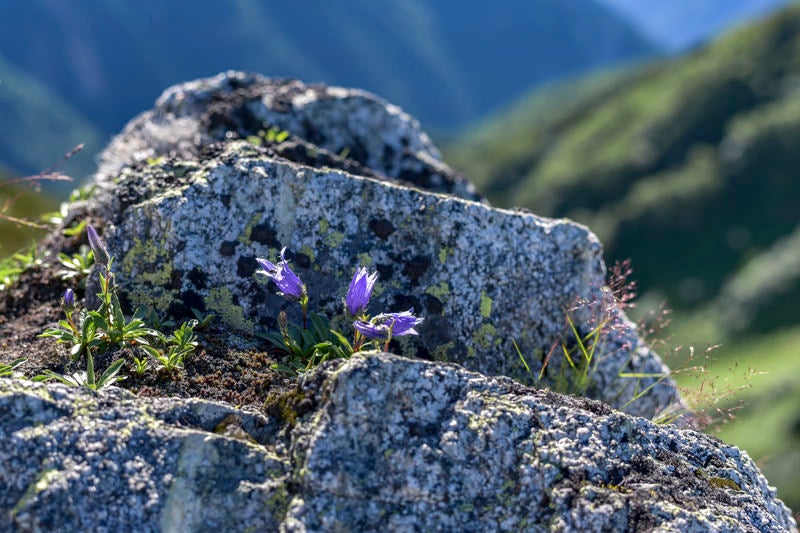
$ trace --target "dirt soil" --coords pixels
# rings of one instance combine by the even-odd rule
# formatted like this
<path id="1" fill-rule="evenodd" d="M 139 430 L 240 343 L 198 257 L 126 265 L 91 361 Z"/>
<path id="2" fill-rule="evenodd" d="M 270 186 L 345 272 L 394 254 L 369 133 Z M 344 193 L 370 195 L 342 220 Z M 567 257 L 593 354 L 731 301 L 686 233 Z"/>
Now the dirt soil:
<path id="1" fill-rule="evenodd" d="M 297 378 L 270 368 L 280 357 L 268 350 L 268 343 L 259 339 L 236 337 L 212 321 L 208 326 L 195 331 L 199 344 L 195 354 L 187 359 L 183 368 L 168 373 L 151 360 L 148 370 L 141 377 L 133 373 L 133 357 L 143 357 L 144 352 L 135 353 L 131 348 L 93 355 L 98 374 L 116 359 L 123 358 L 127 361 L 121 372 L 128 378 L 115 384 L 140 396 L 189 397 L 223 401 L 239 406 L 251 405 L 261 407 L 293 388 Z M 84 290 L 73 281 L 63 281 L 57 272 L 62 268 L 57 259 L 58 252 L 75 253 L 81 244 L 87 244 L 85 233 L 79 238 L 65 236 L 53 231 L 39 246 L 44 262 L 24 272 L 14 285 L 0 294 L 0 363 L 8 363 L 21 357 L 28 360 L 16 369 L 30 379 L 48 369 L 66 375 L 85 368 L 85 360 L 71 361 L 67 344 L 57 344 L 54 338 L 40 338 L 39 334 L 65 317 L 59 303 L 67 287 L 74 290 L 77 304 L 84 300 Z"/>

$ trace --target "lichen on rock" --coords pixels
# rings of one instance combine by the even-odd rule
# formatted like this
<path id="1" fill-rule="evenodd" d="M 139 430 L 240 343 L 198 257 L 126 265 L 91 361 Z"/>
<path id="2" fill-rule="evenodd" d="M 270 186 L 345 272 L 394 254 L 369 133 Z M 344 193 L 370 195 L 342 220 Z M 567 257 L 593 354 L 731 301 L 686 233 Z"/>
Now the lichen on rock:
<path id="1" fill-rule="evenodd" d="M 136 398 L 126 391 L 110 390 L 97 395 L 89 391 L 8 379 L 0 379 L 0 446 L 5 451 L 0 457 L 0 530 L 89 530 L 101 523 L 108 531 L 209 530 L 331 531 L 341 527 L 358 531 L 477 530 L 552 531 L 792 531 L 797 525 L 747 454 L 703 434 L 660 425 L 613 410 L 602 403 L 524 387 L 509 379 L 487 377 L 451 364 L 428 362 L 373 352 L 324 365 L 301 380 L 298 391 L 273 402 L 264 414 L 200 400 Z"/>
<path id="2" fill-rule="evenodd" d="M 514 341 L 528 354 L 546 354 L 564 329 L 565 312 L 578 301 L 601 298 L 605 272 L 599 240 L 586 228 L 567 220 L 550 220 L 527 213 L 495 209 L 479 201 L 444 163 L 416 122 L 396 108 L 364 92 L 272 81 L 256 76 L 232 73 L 168 89 L 153 110 L 135 119 L 104 153 L 96 182 L 102 192 L 93 206 L 97 213 L 108 213 L 107 242 L 127 258 L 118 277 L 132 304 L 158 305 L 157 312 L 190 317 L 190 309 L 212 310 L 230 326 L 251 334 L 258 328 L 274 327 L 274 316 L 286 305 L 255 275 L 257 257 L 274 257 L 284 247 L 310 291 L 312 308 L 336 315 L 341 309 L 341 299 L 354 269 L 367 261 L 381 275 L 373 303 L 376 312 L 413 310 L 427 318 L 418 338 L 402 340 L 404 354 L 457 362 L 483 373 L 529 379 L 515 352 Z M 659 359 L 643 345 L 623 315 L 615 311 L 611 319 L 626 327 L 609 328 L 603 367 L 595 376 L 597 396 L 621 408 L 636 392 L 651 386 L 646 396 L 625 408 L 648 417 L 680 399 Z M 358 140 L 356 162 L 372 171 L 362 175 L 346 165 L 313 167 L 306 161 L 291 161 L 273 147 L 256 146 L 241 139 L 260 124 L 277 126 L 331 154 Z M 435 184 L 420 177 L 419 154 L 425 154 L 424 162 L 440 169 L 447 180 Z M 178 157 L 153 166 L 136 162 L 143 158 L 173 153 Z M 618 376 L 623 367 L 647 377 L 640 382 Z M 138 243 L 152 243 L 154 250 L 144 253 Z M 529 362 L 537 374 L 542 358 Z M 148 257 L 165 258 L 153 264 Z M 391 152 L 391 162 L 381 158 Z"/>

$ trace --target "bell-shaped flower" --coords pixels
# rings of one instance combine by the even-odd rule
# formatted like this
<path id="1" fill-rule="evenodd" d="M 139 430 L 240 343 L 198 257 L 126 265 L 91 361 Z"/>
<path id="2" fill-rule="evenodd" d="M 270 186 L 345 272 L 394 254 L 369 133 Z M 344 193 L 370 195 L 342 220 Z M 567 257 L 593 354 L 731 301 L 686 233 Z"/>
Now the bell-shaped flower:
<path id="1" fill-rule="evenodd" d="M 263 270 L 258 272 L 272 279 L 277 286 L 282 296 L 292 299 L 301 300 L 306 294 L 306 287 L 295 273 L 290 268 L 284 256 L 286 248 L 281 249 L 280 261 L 277 265 L 265 259 L 257 258 L 256 260 Z"/>
<path id="2" fill-rule="evenodd" d="M 354 328 L 367 338 L 379 340 L 384 340 L 399 336 L 410 335 L 417 335 L 418 333 L 414 328 L 423 322 L 424 318 L 413 316 L 413 308 L 407 311 L 396 313 L 386 313 L 375 316 L 368 322 L 358 320 L 354 322 Z"/>
<path id="3" fill-rule="evenodd" d="M 378 275 L 377 271 L 369 275 L 366 268 L 362 266 L 356 270 L 347 292 L 345 299 L 345 306 L 348 314 L 353 317 L 359 316 L 364 313 L 368 304 Z"/>
<path id="4" fill-rule="evenodd" d="M 64 292 L 63 299 L 63 304 L 65 308 L 74 308 L 75 302 L 75 297 L 74 292 L 70 287 Z"/>

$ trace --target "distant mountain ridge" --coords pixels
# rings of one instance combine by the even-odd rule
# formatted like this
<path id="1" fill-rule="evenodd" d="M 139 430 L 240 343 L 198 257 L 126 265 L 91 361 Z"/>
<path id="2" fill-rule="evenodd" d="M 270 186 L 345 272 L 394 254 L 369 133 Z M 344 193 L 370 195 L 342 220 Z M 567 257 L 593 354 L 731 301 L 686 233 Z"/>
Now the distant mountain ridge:
<path id="1" fill-rule="evenodd" d="M 360 0 L 293 2 L 186 0 L 154 3 L 146 8 L 130 0 L 99 0 L 95 2 L 30 1 L 0 3 L 0 48 L 9 65 L 47 87 L 105 136 L 116 132 L 137 113 L 150 107 L 162 90 L 171 84 L 234 69 L 361 88 L 377 93 L 420 119 L 427 130 L 449 131 L 513 101 L 532 86 L 597 68 L 654 54 L 657 48 L 624 20 L 594 0 L 507 0 L 499 4 L 472 0 Z M 0 108 L 0 123 L 12 123 Z M 14 160 L 28 164 L 22 155 Z M 26 166 L 22 171 L 30 172 L 37 169 Z"/>

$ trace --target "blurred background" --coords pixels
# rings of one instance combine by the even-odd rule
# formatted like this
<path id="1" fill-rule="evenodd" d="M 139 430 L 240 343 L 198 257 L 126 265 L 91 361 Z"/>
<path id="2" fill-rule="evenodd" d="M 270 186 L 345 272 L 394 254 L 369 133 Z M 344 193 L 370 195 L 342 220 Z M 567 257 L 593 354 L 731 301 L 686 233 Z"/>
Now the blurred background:
<path id="1" fill-rule="evenodd" d="M 417 117 L 443 150 L 446 161 L 466 174 L 495 206 L 525 206 L 544 216 L 573 218 L 592 228 L 604 242 L 607 262 L 631 258 L 640 295 L 638 315 L 665 303 L 673 310 L 667 343 L 657 347 L 673 368 L 685 364 L 688 352 L 674 347 L 695 345 L 698 362 L 709 365 L 705 377 L 680 376 L 682 385 L 703 390 L 713 409 L 733 410 L 735 418 L 712 432 L 749 452 L 794 511 L 800 508 L 800 339 L 800 171 L 800 5 L 783 0 L 502 0 L 337 0 L 260 1 L 0 0 L 0 201 L 6 215 L 34 217 L 55 207 L 94 170 L 96 153 L 136 114 L 147 109 L 168 85 L 233 69 L 371 90 Z M 59 167 L 77 181 L 48 183 L 39 191 L 20 190 L 11 180 L 49 168 L 80 142 L 86 148 Z M 30 244 L 36 233 L 0 220 L 0 258 Z M 702 355 L 707 344 L 721 344 L 708 361 Z M 725 392 L 748 386 L 732 398 Z"/>

